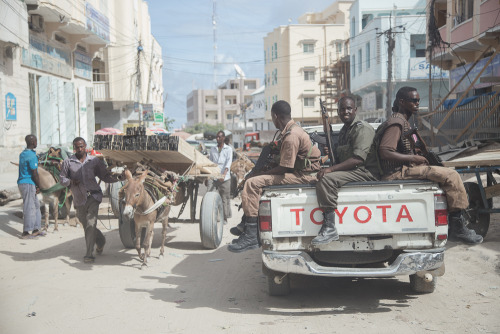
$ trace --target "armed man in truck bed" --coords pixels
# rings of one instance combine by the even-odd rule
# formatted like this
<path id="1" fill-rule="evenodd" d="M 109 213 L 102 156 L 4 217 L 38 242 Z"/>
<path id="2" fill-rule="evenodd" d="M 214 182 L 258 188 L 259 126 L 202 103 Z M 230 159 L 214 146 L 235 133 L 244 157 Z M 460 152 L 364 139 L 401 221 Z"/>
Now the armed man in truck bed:
<path id="1" fill-rule="evenodd" d="M 413 152 L 411 138 L 407 134 L 411 133 L 411 127 L 408 121 L 410 117 L 418 112 L 420 98 L 416 88 L 410 87 L 402 87 L 397 93 L 393 108 L 393 115 L 377 129 L 374 143 L 378 152 L 379 164 L 382 171 L 384 180 L 419 179 L 427 179 L 437 182 L 446 193 L 449 215 L 449 238 L 454 239 L 459 239 L 467 243 L 474 244 L 482 243 L 483 238 L 467 227 L 467 219 L 464 211 L 468 206 L 468 200 L 465 188 L 459 174 L 454 169 L 438 166 L 430 166 L 428 159 Z"/>
<path id="2" fill-rule="evenodd" d="M 373 151 L 370 151 L 375 133 L 375 131 L 371 125 L 364 121 L 358 119 L 356 115 L 357 109 L 355 101 L 352 97 L 342 97 L 338 102 L 338 116 L 344 124 L 339 135 L 339 143 L 333 150 L 335 158 L 335 164 L 318 172 L 317 177 L 316 190 L 318 203 L 323 212 L 324 220 L 320 231 L 317 237 L 312 240 L 312 245 L 317 245 L 324 244 L 340 239 L 335 225 L 335 209 L 337 209 L 337 203 L 339 188 L 349 182 L 372 181 L 376 181 L 378 177 L 376 158 Z"/>
<path id="3" fill-rule="evenodd" d="M 278 138 L 279 155 L 276 159 L 277 165 L 273 168 L 264 173 L 267 175 L 257 175 L 246 180 L 242 193 L 242 206 L 244 213 L 242 220 L 244 224 L 244 231 L 235 242 L 228 246 L 228 250 L 232 252 L 241 252 L 259 247 L 258 235 L 258 211 L 260 198 L 262 194 L 262 189 L 266 186 L 282 184 L 298 184 L 309 183 L 314 180 L 312 173 L 319 171 L 320 167 L 319 159 L 321 154 L 318 148 L 313 145 L 309 136 L 291 117 L 291 107 L 287 102 L 282 100 L 273 104 L 271 110 L 271 114 L 274 125 L 281 131 Z"/>

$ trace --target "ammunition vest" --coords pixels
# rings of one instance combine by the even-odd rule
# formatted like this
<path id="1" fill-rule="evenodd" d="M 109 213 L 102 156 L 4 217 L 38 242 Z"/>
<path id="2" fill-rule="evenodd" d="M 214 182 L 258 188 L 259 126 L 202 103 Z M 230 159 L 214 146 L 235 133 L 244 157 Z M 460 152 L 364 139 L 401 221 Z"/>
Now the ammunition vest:
<path id="1" fill-rule="evenodd" d="M 396 112 L 392 114 L 390 118 L 385 122 L 377 129 L 374 141 L 375 146 L 376 150 L 377 161 L 379 166 L 379 170 L 382 175 L 388 175 L 393 173 L 401 169 L 403 165 L 408 165 L 407 163 L 403 163 L 391 160 L 381 159 L 379 155 L 379 150 L 380 142 L 384 134 L 386 129 L 390 126 L 397 124 L 402 127 L 401 136 L 398 141 L 397 147 L 396 149 L 398 153 L 405 154 L 413 154 L 411 147 L 411 144 L 408 138 L 403 135 L 412 129 L 410 125 L 405 118 L 401 113 Z"/>

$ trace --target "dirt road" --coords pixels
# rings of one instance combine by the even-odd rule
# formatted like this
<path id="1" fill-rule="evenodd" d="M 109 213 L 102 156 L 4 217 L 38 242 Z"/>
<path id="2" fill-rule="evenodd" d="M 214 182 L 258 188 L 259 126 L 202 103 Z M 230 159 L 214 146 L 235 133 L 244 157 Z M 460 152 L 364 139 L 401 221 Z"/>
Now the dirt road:
<path id="1" fill-rule="evenodd" d="M 173 223 L 168 233 L 166 256 L 158 260 L 161 230 L 161 224 L 156 225 L 150 266 L 142 270 L 135 250 L 124 249 L 119 238 L 116 219 L 108 220 L 108 204 L 102 203 L 99 226 L 107 238 L 104 254 L 97 257 L 93 265 L 83 263 L 85 244 L 81 227 L 60 226 L 58 233 L 52 233 L 52 224 L 47 236 L 29 240 L 21 240 L 22 220 L 14 214 L 21 211 L 21 201 L 17 200 L 0 209 L 0 333 L 265 333 L 500 333 L 500 214 L 493 215 L 490 231 L 483 244 L 471 247 L 449 241 L 445 258 L 446 274 L 440 278 L 435 293 L 427 295 L 417 295 L 410 290 L 407 276 L 394 279 L 333 279 L 292 276 L 292 294 L 287 297 L 268 297 L 266 280 L 261 271 L 260 249 L 233 255 L 225 249 L 232 238 L 228 229 L 237 223 L 241 215 L 233 208 L 233 217 L 225 228 L 223 243 L 217 250 L 201 249 L 198 224 Z"/>

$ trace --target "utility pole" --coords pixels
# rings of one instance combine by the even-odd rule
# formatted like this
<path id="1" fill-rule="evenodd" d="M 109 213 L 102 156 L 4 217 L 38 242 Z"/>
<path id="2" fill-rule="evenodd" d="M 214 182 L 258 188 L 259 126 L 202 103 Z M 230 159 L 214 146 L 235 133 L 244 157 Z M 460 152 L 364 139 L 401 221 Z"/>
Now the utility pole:
<path id="1" fill-rule="evenodd" d="M 401 33 L 405 32 L 403 27 L 403 32 L 394 30 L 403 26 L 398 26 L 393 29 L 392 26 L 392 13 L 390 19 L 390 28 L 383 32 L 376 34 L 379 36 L 384 35 L 386 36 L 388 51 L 388 65 L 387 74 L 386 97 L 386 120 L 390 117 L 392 113 L 392 86 L 393 64 L 393 54 L 395 47 L 396 42 L 395 41 L 395 34 Z"/>
<path id="2" fill-rule="evenodd" d="M 143 122 L 142 117 L 142 104 L 140 103 L 141 99 L 140 97 L 141 93 L 141 79 L 140 58 L 140 54 L 143 50 L 142 44 L 140 39 L 139 42 L 137 49 L 137 59 L 136 72 L 137 76 L 136 87 L 136 97 L 138 105 L 139 111 L 139 125 L 142 125 Z"/>
<path id="3" fill-rule="evenodd" d="M 213 81 L 214 89 L 217 89 L 217 74 L 216 70 L 217 58 L 217 45 L 216 30 L 217 26 L 216 15 L 216 0 L 213 0 L 213 13 L 212 17 L 213 33 L 213 48 L 214 52 L 213 71 Z"/>

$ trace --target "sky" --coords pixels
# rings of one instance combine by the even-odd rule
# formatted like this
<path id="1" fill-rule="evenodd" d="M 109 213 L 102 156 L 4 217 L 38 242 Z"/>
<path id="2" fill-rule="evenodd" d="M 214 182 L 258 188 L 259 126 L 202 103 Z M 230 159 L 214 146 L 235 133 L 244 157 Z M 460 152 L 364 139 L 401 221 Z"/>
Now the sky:
<path id="1" fill-rule="evenodd" d="M 213 9 L 213 0 L 187 0 L 183 1 L 165 0 L 147 0 L 151 21 L 152 34 L 162 47 L 163 67 L 163 85 L 166 96 L 164 114 L 169 118 L 175 120 L 174 127 L 178 128 L 187 123 L 186 114 L 186 97 L 193 89 L 214 89 L 214 38 L 212 21 Z M 299 16 L 307 12 L 318 12 L 328 7 L 335 0 L 216 0 L 216 36 L 217 52 L 216 81 L 218 85 L 236 76 L 233 64 L 238 64 L 248 78 L 259 78 L 263 83 L 264 75 L 264 59 L 263 38 L 278 26 L 296 23 Z"/>

